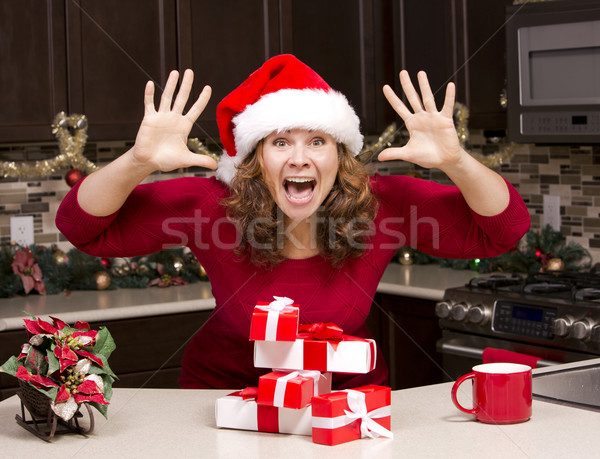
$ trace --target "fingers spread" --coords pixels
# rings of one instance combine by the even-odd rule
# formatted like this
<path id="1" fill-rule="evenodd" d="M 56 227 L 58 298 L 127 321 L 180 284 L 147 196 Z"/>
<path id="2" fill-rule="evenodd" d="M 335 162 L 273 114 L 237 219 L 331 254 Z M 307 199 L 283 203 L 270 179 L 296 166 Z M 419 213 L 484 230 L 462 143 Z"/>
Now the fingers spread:
<path id="1" fill-rule="evenodd" d="M 190 109 L 186 115 L 186 116 L 190 121 L 193 124 L 196 120 L 204 110 L 211 96 L 212 91 L 210 86 L 205 86 L 196 101 Z"/>
<path id="2" fill-rule="evenodd" d="M 183 113 L 186 104 L 191 90 L 194 76 L 193 77 L 193 72 L 191 69 L 187 69 L 184 74 L 177 96 L 173 105 L 173 112 L 179 113 L 179 114 Z"/>
<path id="3" fill-rule="evenodd" d="M 400 81 L 405 94 L 406 94 L 407 99 L 415 113 L 419 111 L 423 110 L 420 98 L 417 92 L 412 83 L 409 74 L 405 69 L 400 72 Z"/>
<path id="4" fill-rule="evenodd" d="M 171 104 L 173 95 L 177 84 L 179 73 L 174 69 L 170 74 L 168 78 L 164 89 L 162 95 L 159 107 L 159 112 L 167 112 L 171 110 Z"/>
<path id="5" fill-rule="evenodd" d="M 417 75 L 418 80 L 422 98 L 426 110 L 430 112 L 436 112 L 437 108 L 435 102 L 434 96 L 430 87 L 426 73 L 424 71 L 420 71 Z"/>
<path id="6" fill-rule="evenodd" d="M 144 101 L 145 113 L 146 115 L 155 113 L 156 112 L 154 104 L 154 84 L 152 81 L 148 81 L 145 87 L 144 96 Z"/>
<path id="7" fill-rule="evenodd" d="M 455 92 L 455 84 L 451 82 L 447 85 L 444 103 L 443 107 L 441 111 L 444 115 L 448 117 L 452 117 L 454 112 Z"/>
<path id="8" fill-rule="evenodd" d="M 392 107 L 405 122 L 412 114 L 410 111 L 396 94 L 393 90 L 389 85 L 385 85 L 383 88 L 384 95 Z"/>

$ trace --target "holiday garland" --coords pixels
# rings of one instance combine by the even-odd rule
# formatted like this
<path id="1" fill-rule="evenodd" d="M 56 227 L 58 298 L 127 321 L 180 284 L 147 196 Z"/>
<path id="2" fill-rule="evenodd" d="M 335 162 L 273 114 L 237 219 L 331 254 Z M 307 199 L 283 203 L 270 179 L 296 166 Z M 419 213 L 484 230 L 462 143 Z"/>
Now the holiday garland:
<path id="1" fill-rule="evenodd" d="M 181 248 L 164 250 L 147 256 L 128 258 L 101 258 L 88 255 L 76 249 L 71 249 L 66 253 L 54 246 L 49 247 L 33 245 L 29 247 L 21 247 L 17 245 L 0 247 L 0 276 L 3 280 L 0 284 L 0 298 L 6 298 L 35 291 L 41 294 L 54 294 L 79 290 L 98 290 L 122 288 L 145 288 L 153 286 L 166 287 L 208 280 L 206 273 L 193 254 Z"/>
<path id="2" fill-rule="evenodd" d="M 434 257 L 405 246 L 396 253 L 395 260 L 403 264 L 424 264 L 437 263 L 442 267 L 448 267 L 458 269 L 469 269 L 484 273 L 499 271 L 515 273 L 534 273 L 544 271 L 580 271 L 590 269 L 592 262 L 592 258 L 588 250 L 573 242 L 567 243 L 563 234 L 555 230 L 548 225 L 540 231 L 530 230 L 520 244 L 504 254 L 491 258 L 457 260 Z"/>

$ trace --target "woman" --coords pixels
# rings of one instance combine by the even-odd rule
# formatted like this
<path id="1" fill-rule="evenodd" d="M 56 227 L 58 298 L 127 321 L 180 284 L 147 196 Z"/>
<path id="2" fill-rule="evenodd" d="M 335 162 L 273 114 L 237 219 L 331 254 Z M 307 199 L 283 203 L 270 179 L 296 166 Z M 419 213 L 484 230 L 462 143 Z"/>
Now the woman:
<path id="1" fill-rule="evenodd" d="M 425 167 L 436 167 L 444 171 L 457 186 L 447 186 L 407 177 L 381 176 L 370 177 L 355 157 L 363 147 L 358 118 L 344 96 L 335 91 L 311 69 L 291 55 L 273 57 L 219 103 L 216 115 L 225 152 L 218 165 L 210 158 L 189 152 L 185 138 L 211 95 L 207 86 L 187 113 L 183 114 L 193 80 L 192 71 L 186 71 L 174 103 L 172 99 L 178 78 L 176 71 L 170 74 L 157 111 L 154 105 L 154 87 L 150 81 L 145 89 L 145 115 L 132 149 L 76 185 L 63 201 L 57 215 L 57 226 L 77 248 L 97 256 L 132 256 L 151 253 L 173 245 L 187 245 L 208 273 L 217 307 L 186 348 L 180 385 L 185 388 L 239 388 L 254 385 L 266 370 L 253 368 L 252 345 L 248 338 L 251 313 L 257 301 L 269 301 L 274 295 L 291 297 L 300 306 L 300 323 L 335 322 L 348 334 L 369 338 L 365 322 L 380 278 L 397 249 L 407 244 L 434 255 L 457 258 L 496 256 L 514 246 L 530 226 L 529 214 L 517 192 L 501 177 L 472 158 L 460 147 L 453 123 L 454 84 L 449 83 L 443 108 L 438 112 L 424 72 L 418 74 L 422 100 L 404 70 L 399 76 L 413 114 L 386 85 L 383 93 L 408 127 L 411 139 L 403 148 L 390 148 L 379 155 L 380 160 L 403 159 Z M 217 168 L 217 178 L 183 178 L 137 186 L 153 171 L 166 171 L 189 166 Z M 366 375 L 334 375 L 334 388 L 387 383 L 387 369 L 379 352 L 376 370 Z"/>

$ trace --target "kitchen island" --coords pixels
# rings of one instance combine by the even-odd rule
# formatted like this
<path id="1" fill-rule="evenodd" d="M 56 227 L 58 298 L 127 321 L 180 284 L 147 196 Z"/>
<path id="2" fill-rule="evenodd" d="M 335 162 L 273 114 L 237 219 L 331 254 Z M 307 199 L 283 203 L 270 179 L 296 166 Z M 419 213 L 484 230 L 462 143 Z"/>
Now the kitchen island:
<path id="1" fill-rule="evenodd" d="M 396 458 L 442 457 L 447 458 L 534 458 L 597 457 L 598 447 L 596 437 L 600 424 L 600 413 L 534 400 L 532 418 L 525 423 L 510 425 L 490 425 L 479 423 L 456 409 L 450 399 L 450 383 L 392 391 L 392 428 L 394 439 L 363 439 L 332 447 L 313 444 L 310 437 L 223 429 L 216 428 L 214 414 L 215 400 L 230 391 L 159 389 L 115 389 L 106 420 L 94 410 L 95 430 L 88 438 L 73 434 L 57 436 L 50 444 L 38 439 L 17 424 L 13 418 L 20 410 L 19 398 L 14 396 L 0 403 L 0 441 L 3 457 L 20 458 L 42 457 L 47 458 L 83 457 L 87 458 L 128 457 L 283 458 Z M 465 385 L 458 397 L 466 404 L 470 403 L 469 385 Z"/>

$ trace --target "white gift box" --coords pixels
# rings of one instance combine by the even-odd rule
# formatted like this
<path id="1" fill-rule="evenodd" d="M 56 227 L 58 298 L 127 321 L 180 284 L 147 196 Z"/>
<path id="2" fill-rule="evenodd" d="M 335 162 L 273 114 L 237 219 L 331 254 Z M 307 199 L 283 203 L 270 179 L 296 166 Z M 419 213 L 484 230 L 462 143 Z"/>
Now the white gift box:
<path id="1" fill-rule="evenodd" d="M 217 399 L 215 406 L 216 427 L 245 430 L 273 432 L 312 436 L 312 426 L 311 405 L 301 409 L 295 409 L 258 405 L 255 399 L 245 399 L 233 394 Z"/>
<path id="2" fill-rule="evenodd" d="M 322 340 L 298 339 L 294 342 L 272 341 L 256 341 L 254 349 L 254 366 L 260 368 L 272 368 L 292 370 L 315 370 L 323 372 L 362 373 L 367 373 L 375 368 L 376 360 L 376 345 L 374 339 L 357 339 L 338 342 L 336 351 L 330 342 Z"/>

